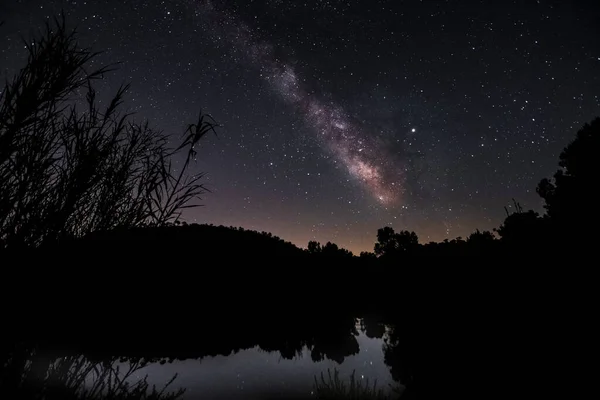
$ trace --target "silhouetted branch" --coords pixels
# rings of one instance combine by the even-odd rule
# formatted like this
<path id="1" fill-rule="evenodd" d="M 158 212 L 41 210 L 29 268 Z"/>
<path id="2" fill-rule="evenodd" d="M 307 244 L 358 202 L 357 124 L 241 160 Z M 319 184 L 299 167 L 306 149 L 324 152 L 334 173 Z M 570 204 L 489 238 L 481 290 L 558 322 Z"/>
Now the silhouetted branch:
<path id="1" fill-rule="evenodd" d="M 168 147 L 168 136 L 150 128 L 148 122 L 136 123 L 130 120 L 131 114 L 119 111 L 130 85 L 120 87 L 104 110 L 98 106 L 92 82 L 110 71 L 112 67 L 103 67 L 88 73 L 85 67 L 98 53 L 78 46 L 75 31 L 67 31 L 64 14 L 48 23 L 40 37 L 26 43 L 28 57 L 26 66 L 6 85 L 0 96 L 0 249 L 47 244 L 65 238 L 81 237 L 95 231 L 121 227 L 160 226 L 179 218 L 183 209 L 199 205 L 190 203 L 208 190 L 199 182 L 203 174 L 188 175 L 190 164 L 196 155 L 195 147 L 203 136 L 218 126 L 211 117 L 200 114 L 198 123 L 190 125 L 181 144 L 174 149 Z M 180 152 L 186 152 L 184 165 L 175 174 L 172 161 L 180 156 Z M 85 89 L 84 102 L 77 94 Z"/>

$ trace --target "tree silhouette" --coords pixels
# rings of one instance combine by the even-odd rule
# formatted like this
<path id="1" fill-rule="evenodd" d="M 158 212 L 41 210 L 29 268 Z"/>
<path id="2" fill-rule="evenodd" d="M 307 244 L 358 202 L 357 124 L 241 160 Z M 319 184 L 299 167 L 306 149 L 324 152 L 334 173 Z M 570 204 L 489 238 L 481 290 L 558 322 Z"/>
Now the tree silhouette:
<path id="1" fill-rule="evenodd" d="M 495 230 L 498 234 L 502 243 L 510 249 L 514 249 L 520 252 L 536 252 L 543 247 L 548 245 L 549 236 L 547 220 L 540 217 L 538 213 L 532 210 L 524 211 L 520 204 L 513 199 L 515 211 L 511 214 L 505 206 L 507 216 L 502 225 Z"/>
<path id="2" fill-rule="evenodd" d="M 590 123 L 583 126 L 577 133 L 576 137 L 561 153 L 559 159 L 559 169 L 554 175 L 553 179 L 542 179 L 537 188 L 537 193 L 545 200 L 545 209 L 554 226 L 566 233 L 573 243 L 590 237 L 597 228 L 599 220 L 597 210 L 597 184 L 600 173 L 600 165 L 597 161 L 597 154 L 600 149 L 600 118 L 596 118 Z"/>
<path id="3" fill-rule="evenodd" d="M 120 88 L 105 108 L 100 108 L 92 83 L 113 69 L 109 65 L 88 73 L 88 66 L 97 54 L 78 45 L 76 31 L 67 31 L 64 17 L 46 25 L 44 32 L 26 43 L 28 55 L 27 64 L 0 92 L 0 249 L 51 244 L 63 238 L 82 237 L 91 232 L 119 227 L 160 226 L 178 219 L 183 208 L 196 206 L 191 202 L 206 191 L 200 181 L 202 175 L 189 175 L 188 170 L 196 155 L 195 146 L 205 134 L 215 129 L 216 125 L 210 117 L 201 115 L 197 123 L 189 126 L 180 145 L 174 148 L 168 146 L 168 136 L 149 127 L 148 122 L 135 122 L 131 115 L 120 110 L 128 85 Z M 184 160 L 176 173 L 171 162 L 176 155 Z"/>
<path id="4" fill-rule="evenodd" d="M 466 241 L 467 247 L 466 245 L 465 250 L 469 252 L 470 255 L 488 255 L 496 249 L 497 241 L 493 233 L 488 231 L 481 232 L 477 229 L 476 231 L 469 235 Z"/>
<path id="5" fill-rule="evenodd" d="M 353 253 L 346 249 L 338 247 L 336 243 L 328 242 L 322 246 L 319 242 L 313 241 L 309 241 L 307 246 L 307 250 L 308 254 L 315 256 L 320 258 L 325 257 L 329 259 L 332 258 L 353 258 Z"/>
<path id="6" fill-rule="evenodd" d="M 373 253 L 372 252 L 362 251 L 359 256 L 360 258 L 365 260 L 372 261 L 376 259 L 376 255 Z"/>
<path id="7" fill-rule="evenodd" d="M 394 252 L 397 244 L 395 238 L 395 231 L 390 227 L 384 227 L 377 230 L 377 242 L 374 248 L 374 253 L 379 256 L 384 254 L 388 254 Z"/>
<path id="8" fill-rule="evenodd" d="M 377 232 L 377 242 L 374 247 L 374 253 L 378 256 L 392 256 L 402 254 L 407 254 L 412 253 L 419 248 L 418 237 L 414 232 L 404 231 L 400 231 L 399 233 L 395 233 L 394 229 L 390 227 L 379 228 Z"/>
<path id="9" fill-rule="evenodd" d="M 467 239 L 467 243 L 472 244 L 476 244 L 478 245 L 492 242 L 496 239 L 495 238 L 492 232 L 486 231 L 480 232 L 478 229 L 470 235 Z"/>
<path id="10" fill-rule="evenodd" d="M 321 253 L 322 250 L 321 247 L 320 243 L 315 241 L 309 241 L 307 248 L 308 252 L 312 254 L 316 254 Z"/>

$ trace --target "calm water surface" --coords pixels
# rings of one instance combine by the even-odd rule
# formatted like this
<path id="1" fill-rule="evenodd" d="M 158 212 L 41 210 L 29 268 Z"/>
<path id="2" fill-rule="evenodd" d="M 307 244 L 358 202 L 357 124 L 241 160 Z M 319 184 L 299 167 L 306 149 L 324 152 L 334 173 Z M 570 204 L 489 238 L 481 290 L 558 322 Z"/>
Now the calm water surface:
<path id="1" fill-rule="evenodd" d="M 384 363 L 382 339 L 370 339 L 362 332 L 356 337 L 360 347 L 360 353 L 345 358 L 342 364 L 326 359 L 319 362 L 312 362 L 309 349 L 304 348 L 301 355 L 292 360 L 283 359 L 278 352 L 265 352 L 257 347 L 228 356 L 207 357 L 200 360 L 186 360 L 163 364 L 151 364 L 138 371 L 132 378 L 140 379 L 147 375 L 149 384 L 162 388 L 177 372 L 178 376 L 169 389 L 185 388 L 186 392 L 183 398 L 189 400 L 198 398 L 217 399 L 245 399 L 260 398 L 266 396 L 311 395 L 313 391 L 314 376 L 337 368 L 343 380 L 348 381 L 352 370 L 356 371 L 356 377 L 371 384 L 376 378 L 378 387 L 388 390 L 393 382 L 388 368 Z"/>

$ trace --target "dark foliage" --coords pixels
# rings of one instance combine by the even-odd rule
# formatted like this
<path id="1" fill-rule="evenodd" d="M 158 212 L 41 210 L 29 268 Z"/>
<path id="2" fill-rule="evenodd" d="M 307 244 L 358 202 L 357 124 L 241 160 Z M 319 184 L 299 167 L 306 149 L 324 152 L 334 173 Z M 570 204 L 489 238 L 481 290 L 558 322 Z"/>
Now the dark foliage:
<path id="1" fill-rule="evenodd" d="M 369 337 L 385 338 L 384 354 L 394 379 L 404 384 L 403 398 L 415 398 L 425 364 L 464 371 L 471 387 L 478 385 L 468 364 L 479 365 L 487 358 L 508 360 L 523 341 L 528 350 L 550 346 L 549 333 L 558 328 L 547 321 L 558 317 L 569 326 L 583 326 L 592 319 L 585 305 L 594 304 L 581 280 L 572 285 L 560 274 L 529 272 L 525 269 L 498 273 L 489 265 L 499 257 L 543 256 L 549 254 L 575 257 L 591 243 L 598 223 L 594 195 L 598 166 L 593 155 L 599 150 L 600 118 L 584 126 L 560 156 L 559 169 L 552 180 L 541 181 L 537 191 L 546 203 L 546 215 L 523 210 L 518 202 L 495 233 L 478 230 L 467 237 L 420 245 L 416 233 L 384 227 L 378 230 L 373 253 L 362 252 L 359 257 L 329 241 L 324 245 L 311 240 L 306 251 L 271 234 L 229 227 L 180 223 L 180 212 L 205 191 L 197 176 L 186 176 L 198 141 L 217 126 L 205 115 L 187 129 L 181 145 L 171 149 L 164 135 L 118 111 L 127 88 L 120 89 L 106 109 L 99 109 L 92 83 L 110 71 L 108 67 L 89 73 L 84 67 L 96 54 L 79 47 L 60 19 L 29 47 L 28 64 L 0 94 L 0 248 L 19 251 L 20 270 L 5 252 L 2 261 L 10 261 L 2 276 L 10 284 L 2 291 L 3 337 L 0 352 L 0 394 L 20 391 L 19 398 L 101 398 L 81 392 L 81 374 L 91 368 L 102 373 L 99 385 L 112 381 L 114 360 L 127 360 L 138 366 L 146 362 L 225 355 L 257 346 L 266 351 L 278 351 L 284 359 L 294 358 L 307 347 L 314 362 L 327 358 L 339 362 L 359 352 L 356 336 L 360 329 Z M 462 272 L 466 263 L 446 262 L 434 273 L 414 260 L 423 260 L 436 255 L 436 263 L 448 256 L 474 256 L 492 272 Z M 142 380 L 137 387 L 114 386 L 113 398 L 145 398 L 148 388 Z M 347 391 L 336 375 L 316 382 L 324 397 Z M 185 162 L 176 175 L 171 167 L 171 159 L 180 153 Z M 384 394 L 353 386 L 356 396 L 376 397 Z M 469 354 L 468 345 L 493 349 Z M 548 290 L 531 300 L 532 287 Z M 501 333 L 501 339 L 488 346 L 492 333 Z M 512 327 L 526 333 L 516 339 Z M 534 357 L 549 359 L 541 349 Z M 578 342 L 571 346 L 586 351 Z M 511 371 L 526 370 L 513 365 Z"/>
<path id="2" fill-rule="evenodd" d="M 415 255 L 418 248 L 418 237 L 414 232 L 404 231 L 397 233 L 390 227 L 385 227 L 377 230 L 377 242 L 374 248 L 374 253 L 379 256 L 391 257 Z"/>
<path id="3" fill-rule="evenodd" d="M 148 362 L 141 360 L 133 360 L 124 367 L 116 366 L 117 358 L 109 358 L 99 361 L 92 361 L 81 355 L 64 353 L 59 356 L 40 353 L 36 348 L 16 345 L 11 348 L 3 347 L 0 359 L 3 363 L 0 369 L 0 390 L 3 395 L 9 394 L 13 399 L 66 400 L 179 400 L 185 391 L 182 389 L 170 392 L 166 391 L 175 379 L 176 375 L 160 390 L 147 382 L 147 377 L 137 380 L 132 379 Z"/>
<path id="4" fill-rule="evenodd" d="M 37 266 L 56 266 L 63 256 L 58 249 L 95 232 L 140 227 L 165 226 L 179 218 L 184 208 L 197 206 L 196 201 L 205 190 L 200 181 L 202 175 L 189 176 L 188 170 L 196 155 L 195 147 L 203 136 L 215 129 L 216 125 L 209 116 L 200 115 L 198 122 L 189 126 L 180 145 L 174 148 L 168 146 L 168 136 L 150 128 L 147 122 L 138 123 L 127 113 L 120 111 L 128 86 L 121 87 L 103 109 L 98 104 L 93 83 L 111 71 L 111 66 L 89 71 L 89 65 L 97 54 L 78 45 L 76 32 L 67 30 L 64 18 L 56 19 L 37 37 L 24 41 L 28 56 L 26 64 L 0 92 L 0 247 L 3 267 L 18 261 L 28 269 L 31 261 L 37 261 Z M 180 397 L 181 393 L 166 394 L 150 388 L 144 379 L 135 383 L 125 383 L 111 364 L 87 362 L 80 357 L 40 358 L 37 352 L 40 343 L 48 339 L 31 341 L 27 331 L 36 327 L 27 324 L 21 329 L 22 312 L 28 312 L 15 299 L 16 292 L 3 290 L 3 326 L 8 326 L 0 344 L 0 396 L 23 399 L 157 399 Z M 31 293 L 33 278 L 15 281 L 15 291 L 22 293 Z M 33 303 L 31 309 L 46 314 L 47 308 L 39 303 L 39 299 L 21 298 L 25 302 Z M 47 303 L 64 314 L 70 311 L 58 297 Z M 61 288 L 46 282 L 48 300 Z M 184 162 L 176 174 L 171 163 L 176 156 Z M 78 320 L 70 315 L 69 329 L 76 329 Z M 91 373 L 94 379 L 91 387 L 83 385 Z M 50 322 L 37 321 L 38 326 L 52 326 Z M 53 255 L 57 258 L 42 259 L 41 254 Z"/>
<path id="5" fill-rule="evenodd" d="M 187 171 L 195 156 L 194 149 L 201 137 L 216 127 L 209 117 L 201 116 L 198 123 L 189 126 L 182 144 L 172 150 L 168 145 L 168 136 L 150 128 L 148 122 L 136 123 L 130 114 L 120 111 L 128 86 L 122 87 L 103 109 L 98 104 L 93 83 L 112 70 L 110 66 L 91 71 L 87 68 L 97 54 L 78 46 L 76 32 L 67 29 L 64 19 L 56 19 L 40 36 L 26 42 L 28 57 L 26 65 L 0 92 L 0 249 L 14 250 L 53 244 L 61 240 L 85 236 L 93 231 L 141 226 L 159 226 L 178 219 L 182 209 L 197 205 L 192 203 L 206 190 L 199 182 L 202 175 L 188 176 Z M 170 164 L 174 156 L 183 157 L 184 163 L 177 174 Z"/>
<path id="6" fill-rule="evenodd" d="M 339 248 L 335 243 L 327 242 L 323 247 L 319 242 L 313 241 L 309 241 L 307 248 L 308 253 L 319 258 L 320 259 L 325 260 L 325 258 L 332 262 L 340 262 L 347 261 L 353 257 L 353 253 L 343 248 Z"/>
<path id="7" fill-rule="evenodd" d="M 364 383 L 362 380 L 355 377 L 355 370 L 351 374 L 348 383 L 339 378 L 339 372 L 335 368 L 333 372 L 328 369 L 327 376 L 322 372 L 319 378 L 314 377 L 314 386 L 317 398 L 324 400 L 352 399 L 355 400 L 389 400 L 390 396 L 381 388 L 377 386 L 377 380 L 371 384 L 368 379 Z"/>
<path id="8" fill-rule="evenodd" d="M 538 194 L 544 199 L 548 217 L 552 222 L 554 234 L 563 236 L 560 241 L 579 248 L 589 246 L 595 239 L 600 219 L 596 210 L 597 206 L 596 184 L 600 175 L 600 165 L 597 161 L 596 157 L 600 147 L 600 118 L 596 118 L 590 123 L 583 126 L 577 133 L 576 138 L 561 152 L 559 160 L 559 169 L 554 175 L 553 179 L 542 179 L 537 188 Z"/>

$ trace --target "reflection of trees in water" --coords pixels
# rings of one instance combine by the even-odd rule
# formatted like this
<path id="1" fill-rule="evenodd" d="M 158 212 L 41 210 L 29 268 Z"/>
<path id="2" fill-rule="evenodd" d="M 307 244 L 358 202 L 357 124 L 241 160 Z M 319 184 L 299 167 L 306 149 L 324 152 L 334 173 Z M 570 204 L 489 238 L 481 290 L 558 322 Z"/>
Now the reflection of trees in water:
<path id="1" fill-rule="evenodd" d="M 387 333 L 385 343 L 383 347 L 385 364 L 390 368 L 390 372 L 394 380 L 403 384 L 403 385 L 407 385 L 411 383 L 413 379 L 412 368 L 410 361 L 410 350 L 407 336 L 404 333 L 401 327 L 397 326 L 392 326 Z"/>
<path id="2" fill-rule="evenodd" d="M 413 375 L 412 362 L 410 356 L 410 345 L 408 342 L 408 336 L 399 324 L 386 325 L 383 318 L 379 317 L 369 316 L 360 320 L 360 329 L 368 338 L 383 338 L 384 342 L 383 348 L 384 356 L 384 362 L 389 368 L 393 380 L 400 383 L 408 388 L 413 381 Z"/>
<path id="3" fill-rule="evenodd" d="M 368 338 L 375 339 L 375 338 L 379 339 L 383 338 L 383 337 L 386 332 L 386 327 L 381 318 L 369 316 L 366 316 L 360 320 L 360 326 L 361 330 Z"/>
<path id="4" fill-rule="evenodd" d="M 360 350 L 359 345 L 356 339 L 358 332 L 354 331 L 349 335 L 340 336 L 334 335 L 316 338 L 313 346 L 311 350 L 311 357 L 314 362 L 322 361 L 325 357 L 341 364 L 344 360 L 345 357 L 358 354 Z"/>
<path id="5" fill-rule="evenodd" d="M 355 318 L 339 317 L 331 318 L 327 321 L 318 319 L 300 327 L 287 326 L 283 329 L 278 328 L 263 330 L 258 338 L 257 344 L 262 350 L 280 353 L 281 357 L 285 359 L 292 359 L 301 356 L 304 347 L 310 351 L 311 359 L 315 362 L 329 359 L 341 364 L 346 357 L 357 354 L 360 350 L 356 337 L 358 333 L 355 324 Z"/>
<path id="6" fill-rule="evenodd" d="M 149 359 L 153 361 L 165 360 L 170 361 L 188 359 L 201 359 L 205 357 L 227 356 L 258 347 L 262 351 L 279 353 L 282 358 L 290 360 L 302 356 L 305 349 L 309 351 L 311 359 L 316 362 L 326 359 L 341 363 L 349 356 L 358 354 L 359 348 L 357 337 L 356 319 L 345 315 L 331 316 L 316 315 L 300 318 L 290 317 L 275 319 L 266 315 L 253 317 L 251 321 L 244 318 L 244 313 L 239 317 L 233 318 L 236 322 L 233 328 L 230 323 L 225 323 L 223 317 L 215 316 L 204 318 L 203 323 L 206 328 L 200 331 L 183 330 L 175 337 L 164 334 L 143 337 L 136 334 L 109 337 L 102 335 L 103 340 L 95 340 L 98 335 L 91 337 L 70 337 L 68 350 L 75 351 L 100 359 L 117 356 L 132 359 Z M 233 319 L 227 316 L 228 322 Z"/>
<path id="7" fill-rule="evenodd" d="M 78 349 L 70 348 L 49 347 L 59 354 L 77 350 L 79 354 L 84 354 L 92 362 L 106 363 L 110 360 L 137 364 L 144 363 L 172 361 L 178 359 L 200 359 L 210 356 L 229 356 L 244 350 L 255 348 L 271 353 L 278 352 L 283 359 L 291 360 L 303 356 L 307 349 L 313 362 L 318 362 L 328 359 L 340 364 L 349 356 L 357 354 L 361 351 L 357 337 L 361 331 L 370 339 L 383 339 L 384 362 L 390 369 L 392 378 L 404 385 L 411 380 L 411 371 L 408 367 L 404 352 L 406 343 L 403 339 L 401 330 L 390 327 L 377 317 L 367 317 L 358 320 L 352 317 L 334 316 L 327 318 L 310 317 L 301 320 L 269 321 L 260 319 L 259 324 L 250 327 L 241 323 L 234 329 L 216 319 L 208 323 L 206 319 L 204 324 L 212 326 L 198 335 L 182 335 L 179 342 L 140 340 L 130 342 L 121 337 L 113 337 L 102 342 L 103 347 L 98 349 L 98 342 L 79 343 Z M 135 343 L 138 347 L 128 347 Z"/>

